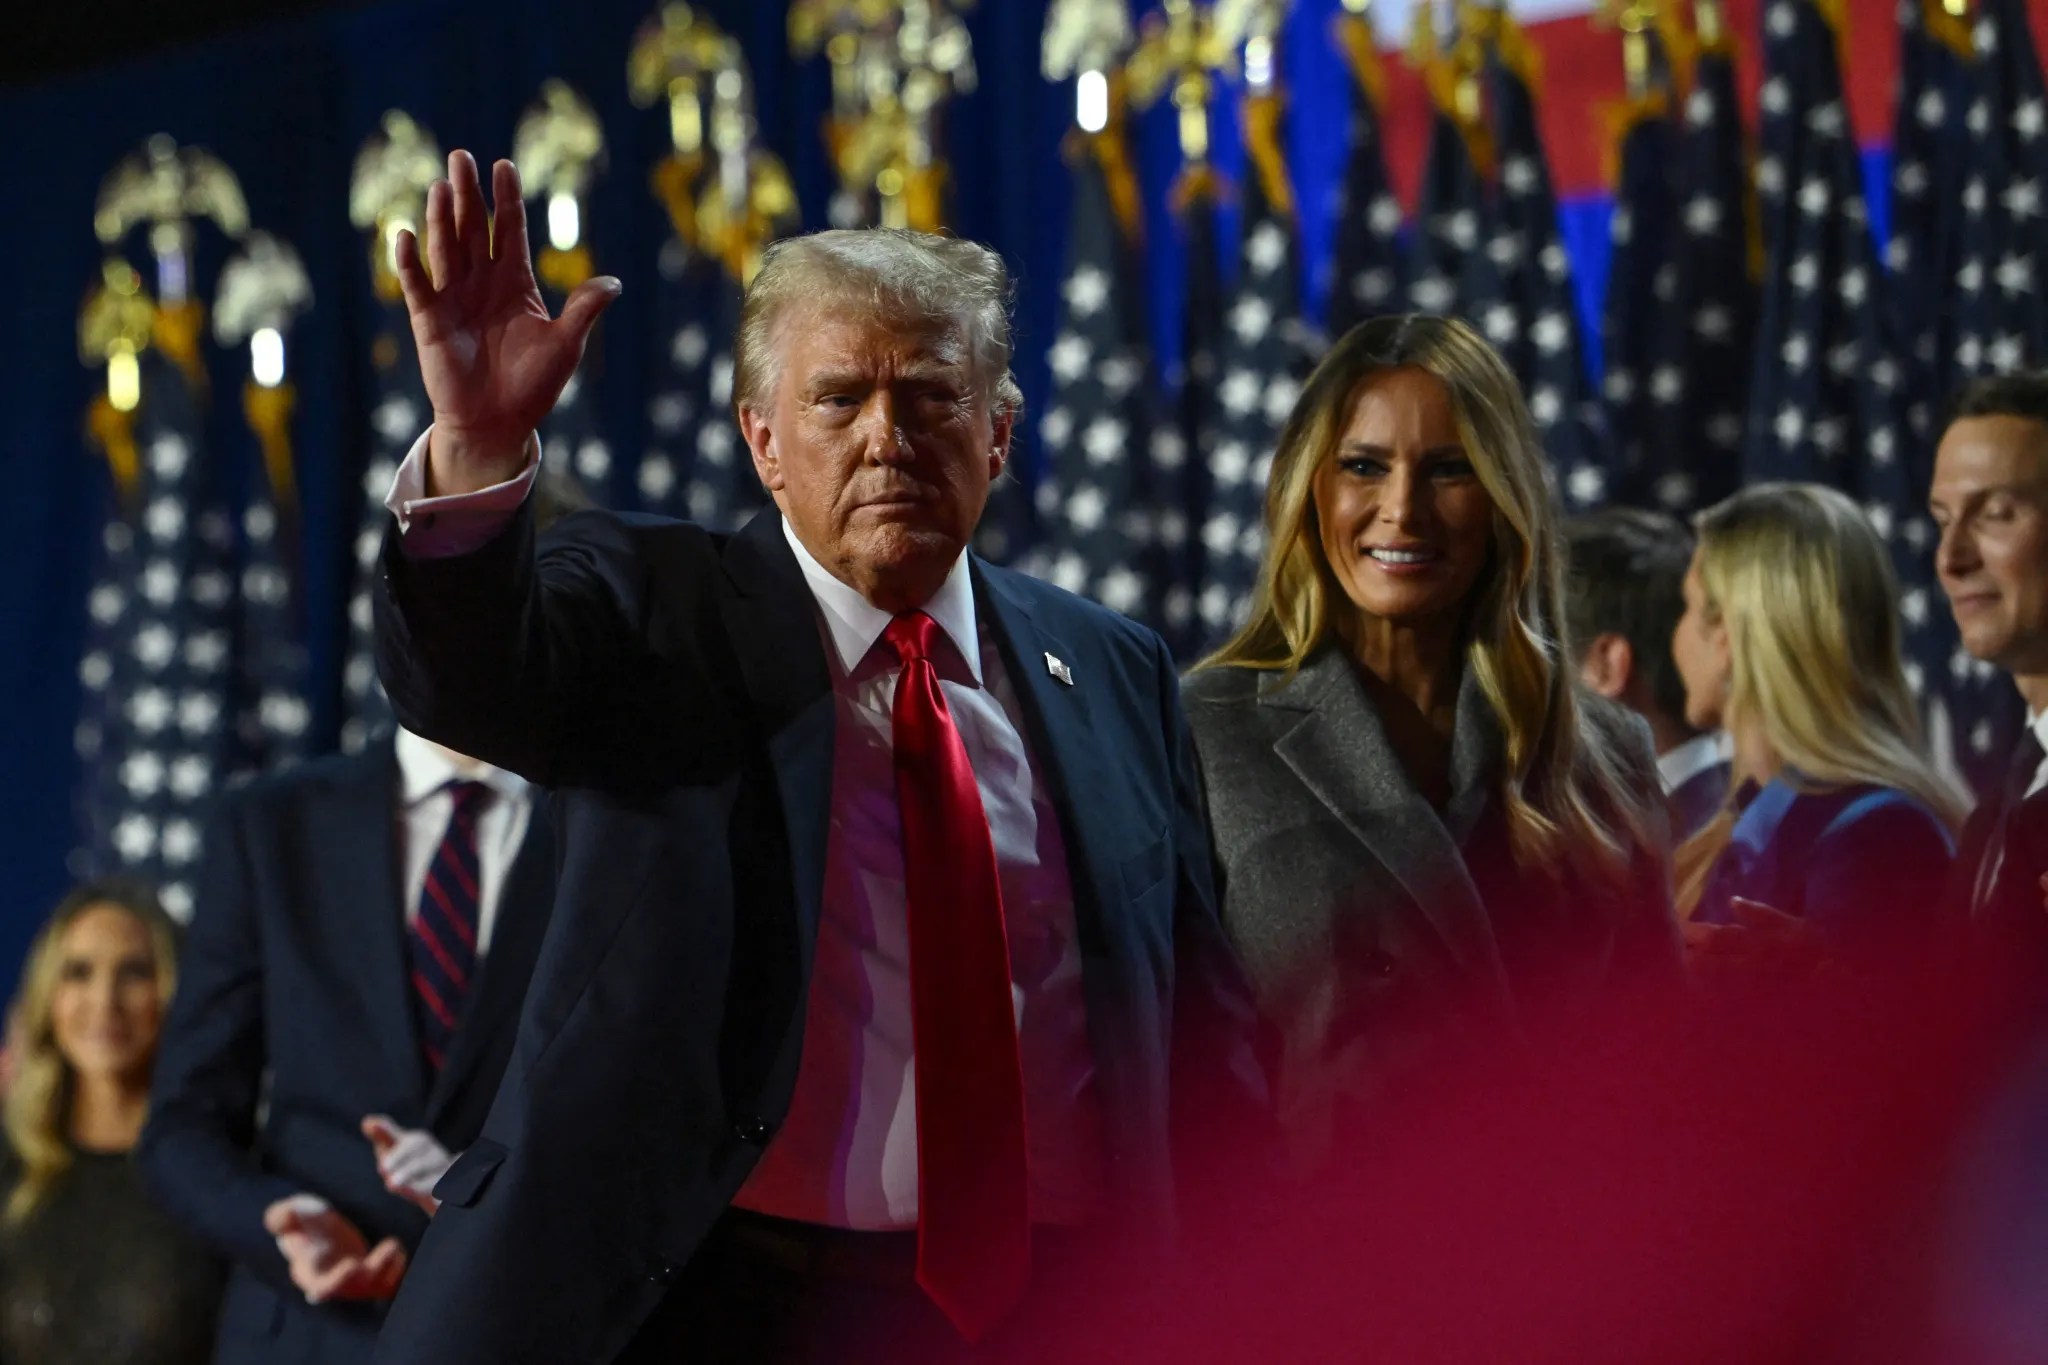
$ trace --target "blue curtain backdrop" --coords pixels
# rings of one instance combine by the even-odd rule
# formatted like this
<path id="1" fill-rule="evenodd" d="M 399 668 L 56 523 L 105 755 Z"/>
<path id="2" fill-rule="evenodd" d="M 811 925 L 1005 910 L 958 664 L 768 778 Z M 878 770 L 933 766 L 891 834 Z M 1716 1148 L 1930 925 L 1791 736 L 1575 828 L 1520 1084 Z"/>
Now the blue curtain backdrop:
<path id="1" fill-rule="evenodd" d="M 623 80 L 629 41 L 654 7 L 642 0 L 411 0 L 292 22 L 0 97 L 0 262 L 9 307 L 0 339 L 0 437 L 6 494 L 0 528 L 0 704 L 8 721 L 0 780 L 0 979 L 8 984 L 29 934 L 67 884 L 76 773 L 72 747 L 87 576 L 108 490 L 104 468 L 83 442 L 83 415 L 100 379 L 76 358 L 76 310 L 103 257 L 90 227 L 95 194 L 107 169 L 156 131 L 212 149 L 240 176 L 255 225 L 287 238 L 304 257 L 316 291 L 315 311 L 292 334 L 291 373 L 301 392 L 296 431 L 317 740 L 325 748 L 337 727 L 338 665 L 366 423 L 370 302 L 365 243 L 346 217 L 351 160 L 387 108 L 406 108 L 446 147 L 469 146 L 484 160 L 508 154 L 514 121 L 547 77 L 565 77 L 593 103 L 606 125 L 611 169 L 595 191 L 589 232 L 600 268 L 622 276 L 627 289 L 602 326 L 603 371 L 592 378 L 616 449 L 636 450 L 644 430 L 646 359 L 655 343 L 648 286 L 666 225 L 647 188 L 647 170 L 666 149 L 666 113 L 632 107 Z M 994 0 L 968 15 L 981 84 L 949 112 L 953 229 L 1001 249 L 1018 276 L 1019 376 L 1033 409 L 1046 392 L 1044 353 L 1055 323 L 1069 183 L 1058 150 L 1071 121 L 1071 94 L 1037 72 L 1045 0 Z M 1284 54 L 1310 299 L 1321 300 L 1346 124 L 1347 76 L 1326 36 L 1338 0 L 1302 0 L 1290 22 Z M 756 76 L 763 138 L 790 163 L 808 227 L 823 226 L 830 174 L 818 132 L 829 93 L 823 62 L 799 63 L 789 53 L 782 5 L 708 0 L 698 6 L 743 41 Z M 1163 204 L 1178 159 L 1169 107 L 1145 115 L 1137 142 L 1148 208 L 1145 263 L 1155 343 L 1169 368 L 1178 331 L 1180 251 Z M 1563 213 L 1593 360 L 1608 248 L 1606 203 L 1574 200 Z M 238 409 L 244 357 L 210 347 L 218 440 L 246 442 Z M 1226 171 L 1237 169 L 1235 114 L 1225 102 L 1215 136 Z M 209 298 L 226 248 L 203 240 L 198 281 Z M 1039 465 L 1027 435 L 1027 479 Z M 1874 159 L 1873 191 L 1887 182 Z"/>

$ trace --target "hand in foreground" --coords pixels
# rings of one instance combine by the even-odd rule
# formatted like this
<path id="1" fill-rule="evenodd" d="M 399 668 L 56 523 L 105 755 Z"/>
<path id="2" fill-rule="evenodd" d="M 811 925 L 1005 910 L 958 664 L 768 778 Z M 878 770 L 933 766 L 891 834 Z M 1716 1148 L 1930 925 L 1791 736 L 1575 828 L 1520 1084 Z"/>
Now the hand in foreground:
<path id="1" fill-rule="evenodd" d="M 1736 923 L 1729 925 L 1689 922 L 1682 926 L 1688 965 L 1707 973 L 1747 973 L 1799 974 L 1819 969 L 1826 961 L 1825 941 L 1812 924 L 1763 903 L 1736 897 L 1730 903 Z"/>
<path id="2" fill-rule="evenodd" d="M 374 1149 L 380 1175 L 389 1191 L 412 1202 L 431 1217 L 440 1205 L 431 1192 L 456 1158 L 426 1130 L 402 1128 L 386 1115 L 371 1115 L 362 1121 L 361 1130 Z"/>
<path id="3" fill-rule="evenodd" d="M 376 1301 L 394 1298 L 405 1271 L 407 1256 L 398 1239 L 389 1237 L 370 1250 L 362 1232 L 318 1196 L 303 1194 L 276 1201 L 265 1210 L 264 1223 L 286 1261 L 292 1281 L 312 1305 L 332 1301 Z"/>
<path id="4" fill-rule="evenodd" d="M 426 262 L 412 232 L 400 232 L 394 258 L 415 338 L 424 385 L 434 411 L 434 431 L 428 463 L 428 492 L 435 495 L 473 491 L 515 476 L 524 467 L 528 437 L 553 407 L 580 360 L 591 328 L 621 288 L 612 276 L 589 279 L 570 295 L 559 319 L 551 318 L 532 271 L 520 179 L 511 161 L 500 160 L 491 168 L 495 223 L 487 216 L 477 164 L 469 152 L 457 149 L 448 158 L 448 179 L 430 186 L 425 214 Z"/>

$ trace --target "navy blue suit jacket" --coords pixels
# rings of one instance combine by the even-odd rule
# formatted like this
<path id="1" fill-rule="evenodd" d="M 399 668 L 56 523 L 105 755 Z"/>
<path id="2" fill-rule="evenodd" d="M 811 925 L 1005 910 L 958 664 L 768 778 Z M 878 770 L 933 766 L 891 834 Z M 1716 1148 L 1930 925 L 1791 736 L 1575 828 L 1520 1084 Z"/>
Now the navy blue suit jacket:
<path id="1" fill-rule="evenodd" d="M 1728 845 L 1710 873 L 1695 918 L 1712 923 L 1733 923 L 1730 901 L 1738 896 L 1808 920 L 1839 938 L 1867 938 L 1876 932 L 1936 924 L 1956 842 L 1938 815 L 1917 799 L 1899 790 L 1861 785 L 1804 794 L 1782 777 L 1761 787 L 1737 820 Z"/>
<path id="2" fill-rule="evenodd" d="M 437 1188 L 443 1203 L 387 1322 L 377 1358 L 389 1365 L 554 1365 L 615 1360 L 746 1179 L 789 1107 L 803 1040 L 804 1004 L 823 894 L 836 710 L 814 601 L 772 509 L 730 538 L 655 518 L 582 513 L 559 522 L 536 557 L 529 511 L 486 547 L 454 559 L 410 561 L 388 540 L 378 622 L 379 670 L 407 726 L 548 785 L 556 800 L 563 858 L 555 917 L 518 1031 L 514 1058 L 483 1134 Z M 1185 1121 L 1259 1103 L 1248 996 L 1218 925 L 1198 789 L 1172 661 L 1157 636 L 1081 598 L 975 560 L 976 605 L 998 642 L 1066 838 L 1114 1209 L 1170 1217 Z M 1048 653 L 1068 666 L 1071 686 L 1051 675 Z"/>
<path id="3" fill-rule="evenodd" d="M 385 1191 L 359 1122 L 373 1112 L 428 1130 L 453 1151 L 476 1139 L 511 1050 L 513 1028 L 551 908 L 552 852 L 545 804 L 537 805 L 502 894 L 493 935 L 444 1067 L 430 1085 L 421 1059 L 408 980 L 397 844 L 399 769 L 388 740 L 361 757 L 324 759 L 225 794 L 206 835 L 194 917 L 181 957 L 180 982 L 159 1051 L 150 1116 L 138 1151 L 145 1178 L 172 1214 L 233 1259 L 216 1357 L 220 1365 L 338 1365 L 369 1360 L 382 1312 L 371 1305 L 306 1305 L 261 1221 L 270 1202 L 301 1192 L 323 1196 L 375 1243 L 388 1235 L 416 1247 L 428 1221 L 415 1206 Z"/>

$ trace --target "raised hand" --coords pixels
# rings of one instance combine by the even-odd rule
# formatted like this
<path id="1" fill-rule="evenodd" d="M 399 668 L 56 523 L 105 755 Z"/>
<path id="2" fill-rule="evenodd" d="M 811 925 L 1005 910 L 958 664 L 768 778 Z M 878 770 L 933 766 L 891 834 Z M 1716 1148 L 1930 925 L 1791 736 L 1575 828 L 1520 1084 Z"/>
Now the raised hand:
<path id="1" fill-rule="evenodd" d="M 621 288 L 612 276 L 590 279 L 571 293 L 559 318 L 551 318 L 533 275 L 519 175 L 510 160 L 496 161 L 491 175 L 496 224 L 487 217 L 477 164 L 469 152 L 457 149 L 448 156 L 448 179 L 430 186 L 426 210 L 426 267 L 413 233 L 401 232 L 394 256 L 435 421 L 426 476 L 430 496 L 468 492 L 513 478 L 526 464 L 528 439 L 554 405 L 582 357 L 590 329 Z"/>

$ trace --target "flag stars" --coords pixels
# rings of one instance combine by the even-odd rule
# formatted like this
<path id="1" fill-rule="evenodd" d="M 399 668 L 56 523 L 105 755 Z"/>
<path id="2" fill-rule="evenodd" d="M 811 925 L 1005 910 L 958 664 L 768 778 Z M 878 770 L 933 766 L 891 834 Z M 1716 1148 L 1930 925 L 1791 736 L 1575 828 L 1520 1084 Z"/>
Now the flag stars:
<path id="1" fill-rule="evenodd" d="M 1254 273 L 1261 276 L 1270 275 L 1280 270 L 1289 257 L 1288 243 L 1285 231 L 1275 223 L 1268 221 L 1257 224 L 1245 246 L 1246 260 Z"/>
<path id="2" fill-rule="evenodd" d="M 1072 314 L 1081 317 L 1091 317 L 1101 310 L 1109 298 L 1110 282 L 1106 272 L 1091 264 L 1083 264 L 1076 267 L 1065 282 L 1062 293 Z"/>
<path id="3" fill-rule="evenodd" d="M 1228 324 L 1239 341 L 1249 345 L 1262 340 L 1273 325 L 1274 313 L 1272 305 L 1259 295 L 1247 293 L 1239 298 L 1231 308 Z"/>
<path id="4" fill-rule="evenodd" d="M 1092 358 L 1091 349 L 1084 337 L 1069 331 L 1058 338 L 1048 352 L 1048 363 L 1055 377 L 1064 383 L 1073 383 L 1086 374 Z"/>

